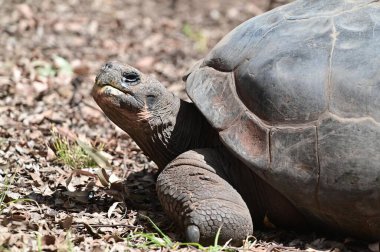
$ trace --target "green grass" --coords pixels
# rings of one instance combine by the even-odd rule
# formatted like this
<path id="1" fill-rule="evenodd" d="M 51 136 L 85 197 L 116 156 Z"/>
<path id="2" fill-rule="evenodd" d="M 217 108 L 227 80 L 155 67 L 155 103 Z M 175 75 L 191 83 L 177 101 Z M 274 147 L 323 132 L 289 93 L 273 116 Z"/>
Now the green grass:
<path id="1" fill-rule="evenodd" d="M 195 29 L 189 24 L 187 23 L 185 23 L 182 28 L 182 33 L 187 37 L 193 41 L 195 42 L 195 48 L 200 52 L 205 52 L 207 49 L 208 38 L 206 37 L 202 31 Z"/>
<path id="2" fill-rule="evenodd" d="M 6 252 L 10 251 L 10 250 L 1 245 L 0 246 L 0 251 L 2 252 Z"/>
<path id="3" fill-rule="evenodd" d="M 5 176 L 4 185 L 5 186 L 0 188 L 0 214 L 1 214 L 3 210 L 7 207 L 9 203 L 5 203 L 5 200 L 7 193 L 10 189 L 10 187 L 14 180 L 16 173 L 15 173 L 10 177 L 9 178 L 6 174 Z"/>
<path id="4" fill-rule="evenodd" d="M 32 62 L 32 65 L 36 71 L 36 72 L 39 76 L 46 77 L 52 77 L 56 76 L 60 73 L 68 76 L 72 76 L 73 74 L 73 70 L 71 64 L 64 58 L 57 55 L 53 55 L 51 61 L 36 60 Z"/>
<path id="5" fill-rule="evenodd" d="M 71 142 L 66 138 L 60 135 L 53 129 L 52 131 L 53 139 L 53 147 L 58 160 L 60 162 L 68 166 L 73 169 L 80 169 L 86 167 L 93 167 L 97 166 L 97 162 L 78 142 Z"/>
<path id="6" fill-rule="evenodd" d="M 38 252 L 42 252 L 43 251 L 42 244 L 42 236 L 39 232 L 35 232 L 37 244 L 37 250 Z"/>
<path id="7" fill-rule="evenodd" d="M 128 247 L 137 248 L 143 250 L 161 249 L 163 248 L 172 250 L 176 250 L 184 247 L 191 248 L 195 248 L 199 250 L 207 252 L 228 251 L 236 251 L 236 248 L 230 247 L 226 245 L 222 246 L 218 245 L 218 241 L 221 229 L 219 229 L 217 233 L 214 241 L 214 245 L 205 247 L 198 243 L 185 243 L 172 241 L 149 217 L 140 215 L 149 221 L 157 233 L 132 232 L 125 238 Z"/>
<path id="8" fill-rule="evenodd" d="M 42 211 L 39 205 L 35 200 L 26 198 L 22 198 L 11 200 L 7 202 L 6 201 L 7 194 L 10 190 L 10 188 L 13 183 L 15 179 L 16 174 L 18 174 L 18 170 L 15 171 L 12 176 L 5 175 L 4 183 L 0 184 L 0 214 L 2 214 L 4 210 L 5 209 L 11 205 L 14 204 L 21 202 L 31 202 L 37 205 L 37 206 L 39 210 L 41 214 L 42 212 Z"/>
<path id="9" fill-rule="evenodd" d="M 72 236 L 70 230 L 66 233 L 65 241 L 66 239 L 66 244 L 67 248 L 66 248 L 67 250 L 65 251 L 70 252 L 74 251 L 74 245 L 71 238 L 72 238 Z"/>

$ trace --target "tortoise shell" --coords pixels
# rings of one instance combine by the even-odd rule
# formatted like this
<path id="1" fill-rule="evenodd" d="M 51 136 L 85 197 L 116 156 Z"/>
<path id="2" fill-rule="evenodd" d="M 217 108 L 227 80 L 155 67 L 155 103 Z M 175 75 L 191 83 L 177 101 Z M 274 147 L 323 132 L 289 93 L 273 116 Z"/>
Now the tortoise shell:
<path id="1" fill-rule="evenodd" d="M 189 96 L 213 127 L 218 130 L 222 142 L 253 171 L 286 197 L 307 216 L 347 231 L 376 239 L 380 237 L 380 49 L 380 2 L 371 0 L 299 0 L 249 20 L 234 29 L 221 40 L 202 61 L 193 68 L 187 79 L 186 88 Z"/>

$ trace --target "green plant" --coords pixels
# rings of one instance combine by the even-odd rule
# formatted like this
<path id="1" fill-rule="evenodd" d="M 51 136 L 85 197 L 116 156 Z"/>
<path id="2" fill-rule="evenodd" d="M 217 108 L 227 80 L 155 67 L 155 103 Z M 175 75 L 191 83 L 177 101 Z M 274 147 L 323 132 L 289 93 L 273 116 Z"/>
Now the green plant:
<path id="1" fill-rule="evenodd" d="M 9 205 L 4 202 L 8 191 L 10 190 L 10 187 L 14 180 L 16 173 L 15 173 L 10 177 L 6 175 L 5 176 L 4 182 L 3 184 L 0 188 L 0 215 L 4 209 L 5 208 Z"/>
<path id="2" fill-rule="evenodd" d="M 58 74 L 63 74 L 69 76 L 73 75 L 73 70 L 71 64 L 64 58 L 57 55 L 53 55 L 52 59 L 54 63 L 48 62 L 49 61 L 37 60 L 32 62 L 32 65 L 36 72 L 39 76 L 48 77 L 53 77 L 57 75 Z"/>
<path id="3" fill-rule="evenodd" d="M 42 212 L 40 207 L 38 203 L 34 200 L 33 199 L 21 198 L 12 200 L 5 202 L 6 200 L 7 194 L 10 190 L 10 188 L 15 179 L 16 174 L 18 174 L 18 170 L 15 171 L 12 176 L 7 176 L 6 174 L 3 183 L 0 184 L 0 214 L 2 214 L 3 210 L 12 204 L 18 203 L 21 202 L 30 202 L 35 203 L 40 211 L 41 212 Z"/>
<path id="4" fill-rule="evenodd" d="M 40 233 L 39 232 L 35 232 L 37 243 L 37 250 L 38 252 L 42 252 L 43 251 L 42 246 L 42 237 Z"/>
<path id="5" fill-rule="evenodd" d="M 46 77 L 51 77 L 55 76 L 57 72 L 53 65 L 45 61 L 39 60 L 37 60 L 32 62 L 32 65 L 36 71 L 39 76 Z"/>
<path id="6" fill-rule="evenodd" d="M 73 69 L 70 63 L 64 58 L 57 55 L 54 55 L 53 58 L 55 64 L 58 72 L 66 75 L 71 76 L 73 73 Z"/>
<path id="7" fill-rule="evenodd" d="M 10 250 L 6 248 L 1 245 L 0 246 L 0 251 L 2 252 L 6 252 L 10 251 Z"/>
<path id="8" fill-rule="evenodd" d="M 195 29 L 193 29 L 191 25 L 187 23 L 186 22 L 183 26 L 182 31 L 184 35 L 195 42 L 195 47 L 197 51 L 204 52 L 207 48 L 208 38 L 205 36 L 203 32 Z"/>
<path id="9" fill-rule="evenodd" d="M 157 233 L 132 232 L 127 236 L 126 241 L 128 246 L 133 247 L 144 250 L 157 249 L 164 248 L 174 250 L 178 249 L 181 247 L 194 247 L 199 250 L 207 252 L 228 251 L 233 251 L 237 249 L 230 247 L 226 245 L 222 246 L 218 245 L 218 241 L 220 233 L 221 228 L 219 228 L 215 238 L 214 245 L 205 247 L 198 243 L 189 243 L 173 242 L 148 216 L 140 215 L 149 221 L 153 227 L 157 232 Z"/>
<path id="10" fill-rule="evenodd" d="M 125 240 L 127 242 L 127 246 L 138 248 L 144 250 L 155 249 L 162 248 L 162 247 L 174 249 L 178 247 L 176 243 L 172 242 L 170 238 L 161 231 L 158 227 L 149 217 L 142 215 L 141 216 L 149 221 L 158 233 L 151 233 L 137 232 L 133 231 L 129 233 Z"/>
<path id="11" fill-rule="evenodd" d="M 76 142 L 71 142 L 66 138 L 61 136 L 54 130 L 52 130 L 53 140 L 53 145 L 56 154 L 59 161 L 73 169 L 79 169 L 85 167 L 93 167 L 97 165 L 96 161 Z"/>
<path id="12" fill-rule="evenodd" d="M 67 251 L 70 252 L 74 251 L 74 245 L 71 239 L 71 234 L 70 230 L 66 233 L 66 237 L 65 239 L 66 241 Z"/>

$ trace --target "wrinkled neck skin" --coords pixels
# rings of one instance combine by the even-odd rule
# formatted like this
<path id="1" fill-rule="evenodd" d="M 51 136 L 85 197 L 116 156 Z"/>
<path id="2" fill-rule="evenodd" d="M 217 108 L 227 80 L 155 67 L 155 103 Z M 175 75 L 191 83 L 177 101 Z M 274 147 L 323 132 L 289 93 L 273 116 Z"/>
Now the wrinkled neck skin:
<path id="1" fill-rule="evenodd" d="M 160 104 L 159 109 L 148 110 L 137 113 L 137 118 L 134 122 L 128 121 L 114 122 L 131 136 L 146 155 L 150 157 L 157 165 L 161 171 L 167 164 L 180 154 L 191 149 L 201 148 L 217 146 L 219 142 L 218 134 L 209 124 L 193 103 L 186 102 L 173 95 L 173 98 L 164 102 L 167 104 Z"/>

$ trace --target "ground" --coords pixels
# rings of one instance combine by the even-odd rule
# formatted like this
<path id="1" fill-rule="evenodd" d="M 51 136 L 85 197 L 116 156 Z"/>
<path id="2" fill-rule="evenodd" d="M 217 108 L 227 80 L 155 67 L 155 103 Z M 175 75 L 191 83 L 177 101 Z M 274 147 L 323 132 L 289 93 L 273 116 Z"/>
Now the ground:
<path id="1" fill-rule="evenodd" d="M 162 211 L 156 198 L 154 182 L 156 173 L 156 165 L 145 157 L 133 140 L 109 121 L 95 104 L 90 95 L 97 69 L 106 61 L 115 59 L 128 63 L 157 78 L 176 94 L 186 99 L 181 76 L 217 42 L 221 37 L 238 24 L 269 9 L 270 5 L 268 0 L 105 0 L 76 0 L 60 1 L 56 0 L 18 1 L 0 0 L 0 173 L 0 251 L 110 251 L 139 250 L 188 250 L 203 249 L 196 246 L 180 246 L 175 241 L 182 240 L 176 229 Z M 258 251 L 350 251 L 378 251 L 378 244 L 368 244 L 348 238 L 332 238 L 323 234 L 308 234 L 304 235 L 278 230 L 269 230 L 256 232 L 254 237 L 248 238 L 245 247 L 227 249 Z M 149 217 L 170 239 L 159 233 L 145 216 Z M 212 247 L 208 250 L 218 250 L 222 247 Z"/>

